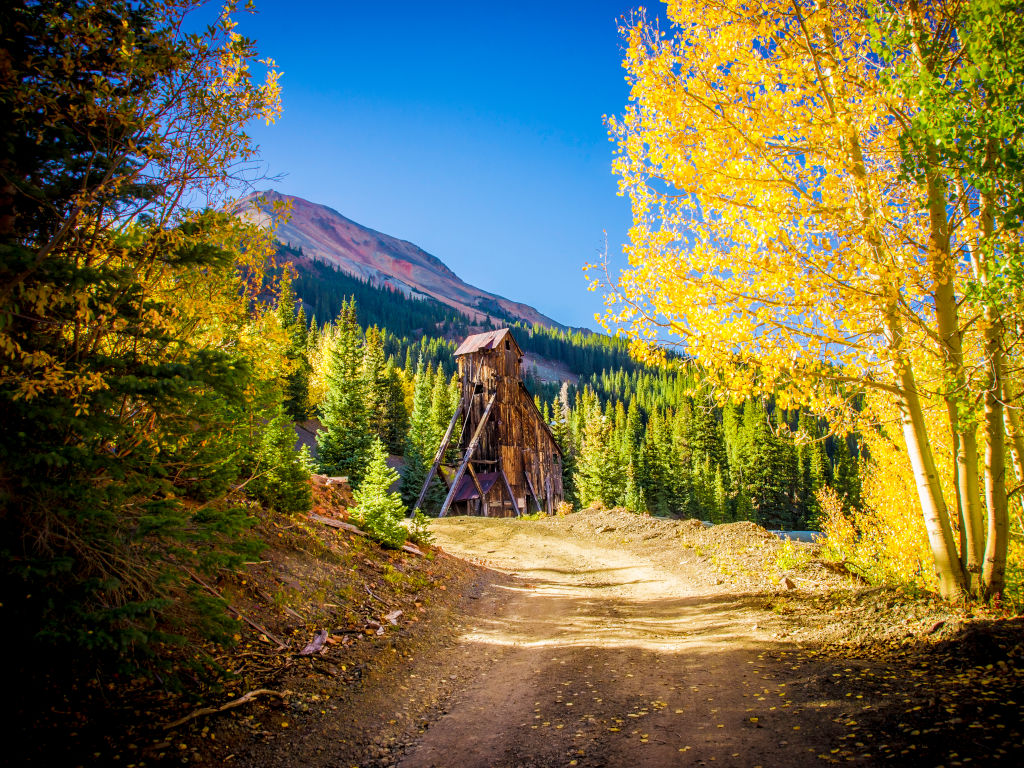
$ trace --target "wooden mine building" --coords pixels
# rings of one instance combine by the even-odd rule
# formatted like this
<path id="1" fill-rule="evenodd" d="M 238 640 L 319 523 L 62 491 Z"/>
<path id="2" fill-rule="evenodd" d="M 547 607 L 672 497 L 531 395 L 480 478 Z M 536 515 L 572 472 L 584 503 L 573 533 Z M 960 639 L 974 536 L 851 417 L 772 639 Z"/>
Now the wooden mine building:
<path id="1" fill-rule="evenodd" d="M 489 516 L 509 516 L 531 511 L 553 512 L 563 497 L 561 451 L 521 378 L 522 352 L 508 328 L 470 336 L 464 340 L 455 353 L 461 380 L 461 400 L 445 434 L 414 510 L 419 508 L 446 452 L 460 418 L 463 424 L 458 443 L 458 464 L 439 513 L 474 514 Z"/>

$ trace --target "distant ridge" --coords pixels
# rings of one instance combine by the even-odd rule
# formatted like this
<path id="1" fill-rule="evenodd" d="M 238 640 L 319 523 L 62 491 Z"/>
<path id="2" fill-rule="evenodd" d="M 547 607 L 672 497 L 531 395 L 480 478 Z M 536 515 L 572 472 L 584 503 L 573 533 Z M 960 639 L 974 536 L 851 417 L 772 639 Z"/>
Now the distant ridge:
<path id="1" fill-rule="evenodd" d="M 562 330 L 566 327 L 530 306 L 480 289 L 463 281 L 439 259 L 413 244 L 362 226 L 330 208 L 300 198 L 271 191 L 251 193 L 233 208 L 236 215 L 268 226 L 275 217 L 273 207 L 275 202 L 291 203 L 290 217 L 277 223 L 277 239 L 300 253 L 294 260 L 297 270 L 302 268 L 302 260 L 325 263 L 376 285 L 388 285 L 408 295 L 434 299 L 465 314 L 474 322 L 484 322 L 489 318 L 516 320 Z"/>

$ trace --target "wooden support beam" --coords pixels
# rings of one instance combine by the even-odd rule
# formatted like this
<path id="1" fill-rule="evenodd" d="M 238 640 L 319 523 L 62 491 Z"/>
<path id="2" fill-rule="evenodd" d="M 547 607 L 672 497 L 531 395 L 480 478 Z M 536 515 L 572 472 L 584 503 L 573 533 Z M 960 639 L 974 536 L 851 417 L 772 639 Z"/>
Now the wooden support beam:
<path id="1" fill-rule="evenodd" d="M 409 516 L 414 516 L 416 510 L 420 509 L 428 491 L 428 489 L 439 467 L 445 452 L 451 439 L 453 431 L 458 419 L 463 411 L 461 402 L 456 409 L 441 442 L 432 465 L 429 471 L 416 503 L 410 511 Z"/>
<path id="2" fill-rule="evenodd" d="M 539 513 L 543 511 L 541 507 L 540 502 L 535 489 L 530 478 L 527 466 L 533 462 L 528 462 L 528 453 L 526 449 L 521 449 L 521 457 L 523 464 L 523 471 L 529 491 L 534 500 L 536 511 Z"/>
<path id="3" fill-rule="evenodd" d="M 532 497 L 534 501 L 535 506 L 538 513 L 542 512 L 541 506 L 535 490 L 529 476 L 524 467 L 524 474 L 528 488 Z"/>
<path id="4" fill-rule="evenodd" d="M 497 398 L 497 391 L 491 397 L 467 447 L 466 453 L 457 470 L 448 493 L 443 503 L 438 516 L 444 517 L 454 497 L 463 476 L 482 435 L 493 407 Z"/>
<path id="5" fill-rule="evenodd" d="M 467 470 L 471 478 L 479 497 L 482 510 L 482 515 L 486 517 L 488 510 L 488 506 L 484 492 L 477 477 L 471 461 L 467 465 Z"/>
<path id="6" fill-rule="evenodd" d="M 513 510 L 517 517 L 521 515 L 517 502 L 509 481 L 503 469 L 499 469 L 500 473 L 503 482 L 503 486 L 512 504 Z"/>

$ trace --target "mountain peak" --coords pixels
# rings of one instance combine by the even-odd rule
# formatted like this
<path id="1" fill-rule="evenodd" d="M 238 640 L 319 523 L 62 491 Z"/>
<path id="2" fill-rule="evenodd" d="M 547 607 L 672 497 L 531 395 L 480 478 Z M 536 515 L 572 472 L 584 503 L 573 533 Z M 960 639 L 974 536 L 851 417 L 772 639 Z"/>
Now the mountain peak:
<path id="1" fill-rule="evenodd" d="M 565 327 L 528 305 L 496 295 L 466 283 L 438 258 L 410 242 L 364 227 L 325 205 L 314 203 L 299 197 L 269 190 L 250 194 L 238 202 L 233 209 L 234 214 L 267 226 L 276 224 L 276 239 L 301 253 L 301 259 L 323 262 L 376 285 L 390 285 L 406 294 L 432 298 L 465 314 L 476 323 L 496 315 L 555 328 Z M 283 213 L 282 204 L 291 208 L 288 214 Z"/>

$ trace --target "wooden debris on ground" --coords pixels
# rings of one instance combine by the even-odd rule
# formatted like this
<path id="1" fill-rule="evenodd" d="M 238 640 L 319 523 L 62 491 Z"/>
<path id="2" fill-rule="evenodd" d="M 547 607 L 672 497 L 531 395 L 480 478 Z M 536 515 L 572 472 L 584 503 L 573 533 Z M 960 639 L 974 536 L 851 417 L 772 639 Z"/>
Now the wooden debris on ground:
<path id="1" fill-rule="evenodd" d="M 286 649 L 288 645 L 274 635 L 265 627 L 244 614 L 228 602 L 219 591 L 205 581 L 189 568 L 183 568 L 190 577 L 199 584 L 211 594 L 224 602 L 227 609 L 236 616 L 262 635 L 269 641 L 277 644 L 277 651 Z"/>
<path id="2" fill-rule="evenodd" d="M 313 513 L 309 516 L 315 521 L 333 528 L 346 531 L 352 534 L 365 537 L 367 534 L 356 526 L 346 522 Z M 403 551 L 420 557 L 424 556 L 424 552 L 411 543 L 406 542 L 399 548 Z"/>
<path id="3" fill-rule="evenodd" d="M 282 692 L 266 689 L 256 689 L 245 694 L 237 699 L 230 701 L 219 707 L 205 707 L 198 709 L 187 715 L 163 726 L 164 730 L 169 730 L 180 726 L 196 718 L 224 712 L 250 702 L 259 696 L 273 696 L 279 698 L 284 698 L 292 692 L 286 690 Z"/>

